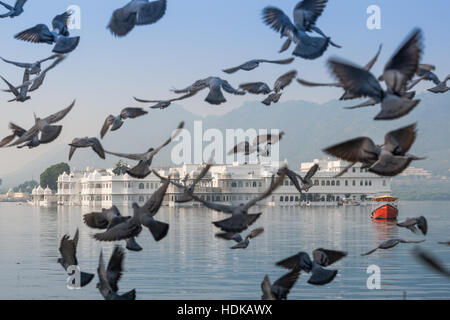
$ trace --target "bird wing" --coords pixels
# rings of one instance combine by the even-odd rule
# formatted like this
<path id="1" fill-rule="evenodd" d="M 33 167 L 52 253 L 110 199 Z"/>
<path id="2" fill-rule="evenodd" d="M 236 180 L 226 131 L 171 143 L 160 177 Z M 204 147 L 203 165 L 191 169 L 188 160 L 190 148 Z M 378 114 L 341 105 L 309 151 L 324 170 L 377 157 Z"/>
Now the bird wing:
<path id="1" fill-rule="evenodd" d="M 146 25 L 154 23 L 161 19 L 164 15 L 166 11 L 167 5 L 167 0 L 159 0 L 157 1 L 153 1 L 140 5 L 137 14 L 137 18 L 136 25 Z"/>
<path id="2" fill-rule="evenodd" d="M 111 221 L 116 217 L 120 216 L 120 212 L 118 211 L 117 207 L 114 206 L 109 209 L 104 209 L 100 212 L 93 212 L 86 214 L 83 216 L 83 220 L 85 224 L 92 228 L 105 229 L 106 229 Z"/>
<path id="3" fill-rule="evenodd" d="M 211 203 L 204 200 L 187 190 L 187 191 L 192 198 L 197 201 L 202 203 L 205 206 L 210 209 L 220 212 L 231 214 L 233 213 L 233 207 L 216 203 Z"/>
<path id="4" fill-rule="evenodd" d="M 105 241 L 117 241 L 126 239 L 137 236 L 141 232 L 142 228 L 139 224 L 130 223 L 128 219 L 126 222 L 120 223 L 102 233 L 98 233 L 93 236 L 96 240 Z"/>
<path id="5" fill-rule="evenodd" d="M 250 150 L 250 145 L 248 141 L 245 141 L 238 143 L 235 147 L 228 152 L 228 156 L 229 155 L 240 153 L 245 153 L 245 152 Z"/>
<path id="6" fill-rule="evenodd" d="M 440 261 L 430 253 L 418 247 L 417 247 L 413 249 L 413 255 L 420 261 L 427 266 L 447 277 L 450 278 L 450 270 L 447 269 L 441 261 Z"/>
<path id="7" fill-rule="evenodd" d="M 257 228 L 252 230 L 247 236 L 249 238 L 254 238 L 258 236 L 264 232 L 264 228 L 260 227 L 262 228 Z"/>
<path id="8" fill-rule="evenodd" d="M 16 9 L 23 8 L 23 7 L 27 1 L 28 0 L 17 0 L 14 7 Z"/>
<path id="9" fill-rule="evenodd" d="M 15 38 L 21 40 L 34 43 L 53 42 L 54 38 L 48 27 L 44 24 L 39 24 L 34 27 L 25 30 L 15 35 Z"/>
<path id="10" fill-rule="evenodd" d="M 290 290 L 294 285 L 298 279 L 300 275 L 300 270 L 301 269 L 297 268 L 293 270 L 284 275 L 278 279 L 273 283 L 273 286 L 278 286 L 283 288 L 287 291 L 286 294 L 288 294 Z"/>
<path id="11" fill-rule="evenodd" d="M 16 62 L 5 59 L 2 57 L 0 57 L 4 62 L 15 65 L 16 66 L 24 68 L 31 68 L 32 66 L 32 64 L 30 63 L 24 63 Z"/>
<path id="12" fill-rule="evenodd" d="M 385 142 L 384 149 L 393 153 L 395 152 L 396 155 L 405 155 L 410 149 L 415 140 L 417 135 L 416 130 L 417 124 L 415 123 L 405 127 L 389 132 L 385 135 Z M 397 149 L 400 148 L 400 150 Z"/>
<path id="13" fill-rule="evenodd" d="M 384 71 L 393 70 L 399 71 L 401 73 L 406 76 L 405 80 L 411 80 L 417 70 L 422 53 L 423 48 L 422 43 L 422 33 L 420 29 L 415 29 L 408 37 L 405 41 L 391 58 L 385 66 Z"/>
<path id="14" fill-rule="evenodd" d="M 107 275 L 107 271 L 106 271 L 103 259 L 103 254 L 102 250 L 101 250 L 99 258 L 99 264 L 97 269 L 98 275 L 99 280 L 98 287 L 103 296 L 105 296 L 109 293 L 113 291 L 109 283 Z"/>
<path id="15" fill-rule="evenodd" d="M 132 154 L 118 153 L 112 152 L 105 150 L 104 152 L 107 154 L 113 155 L 122 158 L 126 158 L 132 160 L 141 161 L 145 161 L 147 153 L 139 154 Z"/>
<path id="16" fill-rule="evenodd" d="M 340 159 L 343 159 L 350 162 L 366 162 L 368 158 L 374 158 L 374 156 L 378 156 L 378 151 L 376 146 L 370 138 L 366 137 L 357 137 L 359 138 L 352 139 L 345 142 L 334 145 L 323 150 L 326 153 L 334 156 Z"/>
<path id="17" fill-rule="evenodd" d="M 297 34 L 297 29 L 293 24 L 288 16 L 281 10 L 275 7 L 267 7 L 263 9 L 263 21 L 268 25 L 274 30 L 282 34 L 283 35 L 288 33 L 292 35 Z"/>
<path id="18" fill-rule="evenodd" d="M 66 265 L 67 266 L 78 265 L 77 259 L 76 256 L 76 244 L 74 240 L 70 240 L 68 235 L 64 235 L 61 240 L 60 242 L 59 251 Z"/>
<path id="19" fill-rule="evenodd" d="M 168 186 L 170 183 L 170 179 L 167 179 L 160 187 L 157 191 L 153 193 L 149 200 L 142 206 L 143 212 L 150 214 L 152 217 L 156 214 L 160 207 L 162 203 L 167 190 Z"/>
<path id="20" fill-rule="evenodd" d="M 297 75 L 297 71 L 294 70 L 284 74 L 277 79 L 274 85 L 274 91 L 276 92 L 280 92 L 278 91 L 282 90 L 290 84 Z"/>
<path id="21" fill-rule="evenodd" d="M 326 86 L 338 87 L 342 87 L 343 86 L 339 83 L 318 83 L 312 82 L 302 79 L 298 78 L 297 81 L 301 84 L 305 86 L 311 87 Z"/>
<path id="22" fill-rule="evenodd" d="M 1 76 L 0 76 L 2 80 L 6 83 L 10 90 L 15 96 L 19 96 L 20 94 L 17 88 L 15 87 L 4 78 Z"/>
<path id="23" fill-rule="evenodd" d="M 11 147 L 19 145 L 27 141 L 30 141 L 33 137 L 39 133 L 39 130 L 36 125 L 30 129 L 24 133 L 24 134 L 11 144 L 8 145 L 8 147 Z"/>
<path id="24" fill-rule="evenodd" d="M 122 119 L 124 119 L 128 118 L 133 119 L 144 115 L 149 113 L 141 108 L 126 108 L 122 110 L 120 116 L 121 114 Z"/>
<path id="25" fill-rule="evenodd" d="M 332 250 L 321 248 L 317 248 L 319 249 L 314 250 L 312 254 L 313 254 L 313 259 L 315 255 L 314 252 L 319 251 L 325 253 L 328 258 L 328 264 L 326 265 L 331 265 L 337 261 L 347 256 L 347 252 L 342 251 Z M 318 263 L 320 262 L 316 261 L 314 262 Z"/>
<path id="26" fill-rule="evenodd" d="M 410 240 L 396 239 L 401 243 L 421 243 L 425 241 L 426 240 Z"/>
<path id="27" fill-rule="evenodd" d="M 114 122 L 115 119 L 113 115 L 109 115 L 105 120 L 101 130 L 101 136 L 102 140 L 103 138 L 106 134 L 110 127 Z"/>
<path id="28" fill-rule="evenodd" d="M 292 57 L 290 58 L 279 60 L 267 60 L 263 59 L 259 60 L 259 62 L 270 63 L 276 64 L 280 64 L 283 65 L 292 63 L 292 62 L 296 59 Z"/>
<path id="29" fill-rule="evenodd" d="M 308 32 L 310 26 L 315 25 L 316 21 L 323 11 L 326 5 L 328 0 L 304 0 L 299 2 L 294 9 L 293 16 L 294 14 L 294 23 L 299 27 L 303 27 L 301 28 Z"/>
<path id="30" fill-rule="evenodd" d="M 364 70 L 369 71 L 370 71 L 378 59 L 382 49 L 382 44 L 380 44 L 379 48 L 375 56 L 364 66 Z"/>
<path id="31" fill-rule="evenodd" d="M 301 193 L 302 193 L 301 187 L 297 179 L 297 174 L 291 170 L 287 170 L 287 172 L 286 174 L 288 177 L 292 182 L 297 190 Z"/>
<path id="32" fill-rule="evenodd" d="M 38 61 L 40 63 L 47 62 L 45 61 L 56 59 L 54 58 L 61 57 L 61 55 L 59 54 L 55 54 L 53 55 L 52 55 L 48 57 Z"/>
<path id="33" fill-rule="evenodd" d="M 66 36 L 70 35 L 69 34 L 67 26 L 68 27 L 69 20 L 71 16 L 71 11 L 67 11 L 59 15 L 57 15 L 53 18 L 52 23 L 53 30 L 54 30 L 58 29 L 58 33 L 61 35 Z"/>
<path id="34" fill-rule="evenodd" d="M 239 88 L 253 94 L 267 94 L 271 92 L 271 90 L 267 84 L 263 82 L 253 82 L 249 83 L 245 83 L 240 85 Z"/>
<path id="35" fill-rule="evenodd" d="M 265 277 L 262 283 L 261 284 L 261 289 L 263 293 L 262 298 L 262 300 L 274 300 L 276 299 L 272 292 L 272 288 L 268 275 L 265 275 Z"/>
<path id="36" fill-rule="evenodd" d="M 379 103 L 377 100 L 371 98 L 367 100 L 357 105 L 356 105 L 349 107 L 344 107 L 344 109 L 354 109 L 366 107 L 370 107 L 375 105 Z"/>
<path id="37" fill-rule="evenodd" d="M 122 37 L 126 35 L 133 29 L 136 24 L 137 20 L 137 11 L 138 9 L 133 0 L 123 7 L 115 10 L 112 15 L 109 23 L 107 27 L 113 35 L 118 37 Z"/>
<path id="38" fill-rule="evenodd" d="M 74 106 L 76 101 L 74 100 L 68 107 L 64 109 L 45 118 L 44 121 L 45 121 L 50 124 L 53 123 L 55 123 L 61 120 L 71 111 Z"/>
<path id="39" fill-rule="evenodd" d="M 224 80 L 222 80 L 221 85 L 223 89 L 224 90 L 229 93 L 231 94 L 238 95 L 242 95 L 245 93 L 241 91 L 236 89 L 230 85 L 228 81 Z"/>
<path id="40" fill-rule="evenodd" d="M 198 183 L 199 182 L 204 178 L 210 169 L 212 165 L 209 162 L 201 171 L 197 177 L 194 180 L 191 185 L 193 187 L 195 187 Z"/>
<path id="41" fill-rule="evenodd" d="M 384 95 L 384 93 L 377 79 L 368 71 L 347 62 L 333 58 L 330 58 L 328 63 L 333 73 L 340 82 L 344 88 L 354 94 L 355 98 L 368 96 L 374 98 L 381 100 Z"/>
<path id="42" fill-rule="evenodd" d="M 313 165 L 308 171 L 304 178 L 305 181 L 309 181 L 317 172 L 319 168 L 319 166 L 317 163 Z"/>
<path id="43" fill-rule="evenodd" d="M 287 169 L 286 167 L 282 167 L 281 173 L 276 179 L 273 184 L 271 184 L 267 190 L 261 195 L 251 200 L 246 204 L 244 206 L 243 211 L 246 211 L 253 206 L 258 202 L 266 198 L 271 195 L 273 191 L 274 191 L 281 185 L 285 178 Z"/>
<path id="44" fill-rule="evenodd" d="M 188 87 L 183 89 L 174 89 L 172 90 L 173 92 L 178 94 L 185 93 L 189 93 L 193 91 L 197 92 L 204 89 L 208 87 L 208 85 L 204 78 L 201 80 L 197 80 L 195 83 Z"/>
<path id="45" fill-rule="evenodd" d="M 170 138 L 167 140 L 161 145 L 153 150 L 148 157 L 149 158 L 154 156 L 155 155 L 162 149 L 169 144 L 174 139 L 180 134 L 184 127 L 184 122 L 181 122 L 178 126 L 177 128 Z"/>
<path id="46" fill-rule="evenodd" d="M 110 258 L 106 271 L 107 280 L 114 292 L 118 292 L 118 287 L 117 285 L 122 275 L 123 269 L 123 262 L 125 255 L 123 248 L 117 245 L 116 245 Z"/>

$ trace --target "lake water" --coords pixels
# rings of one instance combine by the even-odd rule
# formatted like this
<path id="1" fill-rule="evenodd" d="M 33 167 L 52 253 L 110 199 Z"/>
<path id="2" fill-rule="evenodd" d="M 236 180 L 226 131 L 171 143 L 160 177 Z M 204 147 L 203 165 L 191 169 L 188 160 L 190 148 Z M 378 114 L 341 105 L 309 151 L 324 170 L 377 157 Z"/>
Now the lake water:
<path id="1" fill-rule="evenodd" d="M 246 250 L 230 250 L 232 243 L 215 238 L 216 229 L 210 222 L 222 219 L 224 215 L 202 208 L 173 208 L 163 207 L 157 215 L 157 219 L 170 223 L 170 229 L 166 238 L 156 244 L 146 228 L 136 240 L 145 249 L 140 252 L 126 252 L 125 271 L 119 286 L 121 293 L 136 287 L 137 299 L 261 299 L 260 284 L 266 273 L 273 282 L 286 272 L 273 264 L 277 261 L 300 251 L 310 252 L 319 247 L 349 251 L 349 256 L 333 265 L 340 271 L 334 281 L 325 286 L 314 286 L 307 284 L 308 274 L 302 273 L 288 299 L 402 299 L 405 290 L 408 299 L 450 299 L 450 281 L 436 274 L 417 262 L 411 254 L 414 244 L 400 244 L 391 250 L 380 250 L 369 256 L 359 256 L 389 238 L 422 239 L 423 237 L 389 222 L 373 222 L 370 218 L 370 207 L 308 208 L 291 207 L 281 208 L 262 207 L 263 215 L 252 227 L 264 227 L 266 232 L 252 241 Z M 39 208 L 8 203 L 0 203 L 0 299 L 103 299 L 96 288 L 96 278 L 87 286 L 79 290 L 66 289 L 66 274 L 57 262 L 59 241 L 65 233 L 74 234 L 77 227 L 81 228 L 78 249 L 78 261 L 83 271 L 96 273 L 100 249 L 103 248 L 105 260 L 109 259 L 114 244 L 97 242 L 90 237 L 95 232 L 83 224 L 81 215 L 93 210 L 77 207 Z M 450 240 L 449 202 L 400 202 L 400 219 L 422 215 L 428 218 L 429 232 L 422 246 L 437 255 L 450 267 L 450 248 L 436 243 Z M 370 290 L 366 287 L 368 266 L 374 264 L 381 268 L 381 290 Z M 130 214 L 130 209 L 120 208 L 125 216 Z"/>

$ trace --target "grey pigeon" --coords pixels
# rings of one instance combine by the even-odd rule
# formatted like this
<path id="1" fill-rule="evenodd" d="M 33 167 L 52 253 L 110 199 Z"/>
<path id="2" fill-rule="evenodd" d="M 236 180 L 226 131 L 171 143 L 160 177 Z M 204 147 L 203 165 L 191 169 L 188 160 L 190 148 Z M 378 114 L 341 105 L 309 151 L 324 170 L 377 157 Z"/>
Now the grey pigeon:
<path id="1" fill-rule="evenodd" d="M 104 264 L 103 257 L 103 251 L 101 250 L 99 259 L 98 274 L 99 282 L 97 283 L 97 287 L 105 300 L 135 300 L 136 296 L 136 291 L 134 289 L 121 295 L 118 294 L 118 281 L 121 279 L 123 271 L 123 262 L 125 254 L 123 250 L 120 246 L 115 246 L 106 269 Z"/>
<path id="2" fill-rule="evenodd" d="M 390 120 L 397 119 L 411 112 L 418 104 L 421 100 L 415 100 L 409 99 L 406 95 L 408 81 L 412 79 L 417 70 L 422 53 L 422 34 L 420 29 L 416 29 L 412 33 L 401 47 L 396 52 L 386 65 L 382 76 L 377 80 L 370 72 L 353 64 L 334 58 L 329 59 L 328 63 L 333 73 L 339 81 L 344 89 L 351 92 L 355 98 L 362 97 L 369 97 L 372 99 L 368 102 L 351 108 L 375 105 L 381 102 L 381 111 L 373 120 Z M 382 80 L 386 83 L 387 91 L 383 90 L 378 80 Z"/>
<path id="3" fill-rule="evenodd" d="M 2 1 L 0 1 L 0 4 L 8 10 L 10 10 L 8 12 L 0 15 L 0 18 L 6 18 L 8 17 L 13 18 L 18 16 L 24 12 L 24 10 L 23 8 L 27 0 L 16 0 L 14 7 L 5 3 Z"/>
<path id="4" fill-rule="evenodd" d="M 254 238 L 258 236 L 264 232 L 264 228 L 257 228 L 255 229 L 254 229 L 243 239 L 241 235 L 238 233 L 229 232 L 217 233 L 215 237 L 226 240 L 234 240 L 237 244 L 230 248 L 233 249 L 245 249 L 249 246 L 250 239 Z"/>
<path id="5" fill-rule="evenodd" d="M 167 100 L 147 100 L 141 99 L 134 97 L 135 100 L 142 103 L 155 103 L 155 105 L 154 105 L 149 108 L 156 109 L 164 109 L 170 106 L 172 102 L 177 101 L 183 100 L 191 97 L 195 95 L 198 91 L 194 90 L 182 96 L 175 98 Z"/>
<path id="6" fill-rule="evenodd" d="M 104 209 L 100 212 L 92 212 L 84 215 L 83 218 L 84 223 L 90 227 L 96 229 L 109 229 L 115 225 L 119 223 L 123 222 L 127 220 L 132 217 L 123 217 L 117 207 L 113 205 L 110 209 Z M 134 237 L 130 237 L 132 238 L 125 239 L 126 243 L 126 249 L 133 251 L 141 251 L 142 247 L 137 244 Z"/>
<path id="7" fill-rule="evenodd" d="M 396 246 L 400 243 L 421 243 L 425 241 L 426 240 L 420 240 L 416 241 L 410 240 L 405 240 L 398 238 L 393 238 L 395 239 L 390 239 L 385 241 L 378 245 L 379 246 L 365 253 L 361 254 L 361 256 L 364 256 L 369 255 L 378 250 L 378 249 L 382 249 L 385 250 L 390 249 Z"/>
<path id="8" fill-rule="evenodd" d="M 415 86 L 422 81 L 432 81 L 436 86 L 427 90 L 433 93 L 443 93 L 447 92 L 450 88 L 446 84 L 449 79 L 450 81 L 450 74 L 442 82 L 439 78 L 433 71 L 436 67 L 434 65 L 426 64 L 419 64 L 416 74 L 419 77 L 409 82 L 407 89 L 410 90 Z"/>
<path id="9" fill-rule="evenodd" d="M 70 148 L 69 156 L 69 160 L 70 162 L 75 152 L 78 148 L 88 148 L 88 147 L 92 148 L 92 150 L 98 154 L 100 158 L 105 159 L 105 152 L 100 142 L 96 137 L 92 138 L 86 137 L 84 138 L 76 138 L 68 145 L 72 148 Z"/>
<path id="10" fill-rule="evenodd" d="M 450 278 L 450 270 L 447 268 L 445 266 L 439 259 L 429 252 L 418 246 L 414 248 L 412 252 L 416 259 L 420 261 L 423 264 L 433 270 L 448 278 Z"/>
<path id="11" fill-rule="evenodd" d="M 28 130 L 16 140 L 12 143 L 6 146 L 11 147 L 20 145 L 24 143 L 35 142 L 37 141 L 40 144 L 46 144 L 51 142 L 55 140 L 60 134 L 62 129 L 62 125 L 51 125 L 60 121 L 71 111 L 75 104 L 75 99 L 70 106 L 58 112 L 47 117 L 42 119 L 35 116 L 35 125 Z"/>
<path id="12" fill-rule="evenodd" d="M 369 137 L 359 137 L 327 148 L 323 150 L 325 153 L 350 162 L 350 165 L 337 175 L 338 177 L 344 173 L 357 162 L 362 162 L 362 168 L 366 168 L 371 172 L 381 176 L 396 176 L 405 170 L 413 160 L 422 160 L 425 158 L 419 158 L 407 153 L 416 139 L 416 123 L 390 132 L 385 135 L 385 141 L 383 146 L 378 146 Z"/>
<path id="13" fill-rule="evenodd" d="M 72 240 L 69 239 L 69 235 L 64 235 L 61 240 L 59 249 L 61 256 L 58 260 L 58 263 L 62 265 L 65 270 L 71 266 L 78 266 L 78 263 L 76 255 L 76 251 L 79 237 L 79 233 L 78 228 Z M 90 283 L 94 276 L 94 274 L 84 272 L 80 271 L 80 286 L 83 287 Z"/>
<path id="14" fill-rule="evenodd" d="M 309 170 L 306 174 L 304 178 L 299 175 L 293 171 L 288 169 L 286 173 L 287 177 L 291 180 L 297 190 L 302 194 L 303 191 L 308 192 L 311 187 L 313 187 L 314 183 L 313 184 L 312 178 L 316 173 L 319 169 L 319 168 L 318 164 L 314 164 Z M 300 179 L 300 184 L 299 182 Z"/>
<path id="15" fill-rule="evenodd" d="M 294 23 L 292 23 L 289 17 L 281 10 L 275 7 L 266 7 L 263 11 L 263 18 L 264 22 L 277 32 L 281 33 L 281 37 L 286 37 L 288 38 L 281 48 L 280 52 L 287 50 L 293 41 L 297 46 L 292 54 L 305 59 L 315 59 L 323 55 L 329 44 L 339 48 L 341 47 L 331 41 L 315 24 L 318 18 L 322 13 L 325 7 L 327 0 L 305 0 L 298 3 L 294 9 Z M 320 37 L 311 37 L 306 33 L 314 31 L 321 35 Z"/>
<path id="16" fill-rule="evenodd" d="M 68 27 L 68 23 L 72 12 L 67 11 L 62 14 L 55 16 L 52 22 L 52 30 L 51 32 L 47 25 L 43 24 L 39 24 L 29 29 L 23 31 L 15 35 L 15 39 L 36 43 L 40 43 L 55 44 L 53 51 L 54 53 L 65 54 L 74 51 L 79 43 L 81 37 L 70 37 Z"/>
<path id="17" fill-rule="evenodd" d="M 152 1 L 144 0 L 132 0 L 124 6 L 114 11 L 110 20 L 108 27 L 111 32 L 114 36 L 121 37 L 125 36 L 136 26 L 153 24 L 161 19 L 165 14 L 167 6 L 167 1 L 165 0 Z"/>
<path id="18" fill-rule="evenodd" d="M 292 63 L 294 60 L 294 58 L 290 58 L 281 60 L 276 60 L 256 59 L 250 60 L 236 67 L 228 68 L 229 69 L 224 69 L 223 72 L 230 74 L 234 73 L 240 70 L 248 71 L 256 69 L 261 63 L 267 63 L 278 64 L 283 65 Z"/>
<path id="19" fill-rule="evenodd" d="M 118 116 L 110 115 L 107 117 L 101 130 L 101 137 L 102 139 L 111 127 L 111 131 L 115 131 L 119 129 L 123 124 L 123 120 L 130 118 L 130 119 L 134 119 L 141 116 L 148 114 L 149 113 L 141 108 L 124 108 Z"/>
<path id="20" fill-rule="evenodd" d="M 289 293 L 292 287 L 294 286 L 300 275 L 301 270 L 298 268 L 284 275 L 277 280 L 273 284 L 269 283 L 271 282 L 267 274 L 261 284 L 261 288 L 263 293 L 262 300 L 286 300 Z"/>
<path id="21" fill-rule="evenodd" d="M 261 213 L 249 214 L 248 210 L 259 202 L 272 194 L 272 192 L 278 188 L 284 180 L 285 175 L 281 174 L 270 186 L 263 194 L 250 200 L 246 204 L 242 204 L 235 206 L 225 205 L 217 203 L 208 202 L 193 194 L 192 197 L 197 201 L 201 203 L 208 208 L 216 211 L 231 215 L 231 217 L 220 221 L 212 222 L 215 226 L 226 232 L 230 232 L 239 233 L 245 230 L 255 222 L 260 217 Z"/>
<path id="22" fill-rule="evenodd" d="M 326 86 L 337 87 L 342 88 L 343 86 L 340 82 L 330 83 L 317 83 L 308 81 L 301 79 L 297 79 L 297 81 L 301 84 L 305 86 L 312 87 L 319 87 Z M 376 62 L 377 61 L 380 54 L 381 53 L 382 45 L 380 45 L 377 53 L 373 59 L 363 67 L 364 70 L 369 71 L 371 70 L 373 66 Z M 343 95 L 338 99 L 341 100 L 345 100 L 354 99 L 355 95 L 351 92 L 347 90 L 346 90 Z"/>
<path id="23" fill-rule="evenodd" d="M 222 89 L 231 94 L 238 95 L 243 95 L 246 93 L 243 91 L 237 90 L 230 85 L 229 82 L 218 77 L 209 77 L 204 79 L 196 81 L 194 84 L 184 89 L 177 89 L 171 90 L 178 94 L 197 92 L 204 89 L 209 88 L 209 93 L 205 100 L 207 102 L 214 105 L 219 105 L 227 101 L 226 100 L 222 92 Z"/>
<path id="24" fill-rule="evenodd" d="M 166 141 L 160 146 L 155 149 L 151 147 L 147 152 L 140 154 L 129 154 L 110 152 L 105 150 L 105 153 L 113 155 L 119 157 L 139 161 L 137 165 L 132 168 L 127 170 L 127 174 L 131 176 L 139 179 L 143 179 L 151 173 L 150 166 L 152 162 L 153 158 L 157 153 L 171 142 L 175 137 L 179 135 L 184 126 L 184 122 L 181 122 L 173 135 Z"/>
<path id="25" fill-rule="evenodd" d="M 37 61 L 33 63 L 24 63 L 7 60 L 1 57 L 0 57 L 3 61 L 7 63 L 12 64 L 18 67 L 28 69 L 29 74 L 31 75 L 40 74 L 41 70 L 41 64 L 49 60 L 52 60 L 61 56 L 59 54 L 55 54 L 47 58 L 40 60 Z"/>
<path id="26" fill-rule="evenodd" d="M 289 85 L 297 75 L 297 72 L 294 70 L 289 72 L 282 75 L 276 80 L 272 89 L 264 82 L 254 82 L 241 84 L 239 87 L 243 90 L 253 94 L 270 94 L 262 103 L 266 105 L 271 105 L 271 103 L 277 103 L 281 96 L 281 91 Z"/>
<path id="27" fill-rule="evenodd" d="M 311 259 L 308 253 L 304 252 L 299 252 L 299 253 L 277 262 L 276 265 L 284 268 L 293 270 L 300 269 L 308 273 L 311 273 L 311 277 L 309 278 L 308 283 L 314 285 L 324 285 L 330 283 L 336 276 L 339 270 L 329 270 L 324 268 L 317 262 Z"/>
<path id="28" fill-rule="evenodd" d="M 267 157 L 269 156 L 269 152 L 267 148 L 268 147 L 261 147 L 258 145 L 251 144 L 247 141 L 244 141 L 239 143 L 232 149 L 227 153 L 228 155 L 237 154 L 243 154 L 246 156 L 248 156 L 256 152 L 258 157 L 260 156 Z"/>
<path id="29" fill-rule="evenodd" d="M 419 228 L 423 235 L 426 235 L 428 230 L 428 226 L 426 218 L 423 216 L 419 216 L 421 217 L 412 218 L 408 218 L 404 221 L 396 224 L 398 225 L 396 226 L 408 228 L 410 230 L 414 233 L 418 232 L 417 231 L 417 228 Z"/>

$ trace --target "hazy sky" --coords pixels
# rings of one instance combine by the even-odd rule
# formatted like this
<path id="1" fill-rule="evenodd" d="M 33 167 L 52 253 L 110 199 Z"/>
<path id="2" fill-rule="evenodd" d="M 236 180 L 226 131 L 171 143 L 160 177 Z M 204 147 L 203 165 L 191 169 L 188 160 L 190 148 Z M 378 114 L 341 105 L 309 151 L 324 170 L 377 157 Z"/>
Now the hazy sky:
<path id="1" fill-rule="evenodd" d="M 125 38 L 115 39 L 106 28 L 113 10 L 125 4 L 124 0 L 29 0 L 22 15 L 15 19 L 0 19 L 1 57 L 18 61 L 31 62 L 51 55 L 52 45 L 27 43 L 13 39 L 14 34 L 39 23 L 51 24 L 52 18 L 74 4 L 81 7 L 81 30 L 73 30 L 72 34 L 81 36 L 80 45 L 63 63 L 49 73 L 43 87 L 32 95 L 32 99 L 24 103 L 6 103 L 10 95 L 0 91 L 0 102 L 4 113 L 0 120 L 0 133 L 2 137 L 9 134 L 7 127 L 9 120 L 29 128 L 33 123 L 33 112 L 45 116 L 66 106 L 76 97 L 77 105 L 68 119 L 62 122 L 65 126 L 60 139 L 70 140 L 75 136 L 96 136 L 106 116 L 110 113 L 116 113 L 126 106 L 138 106 L 131 96 L 151 99 L 171 97 L 170 87 L 186 87 L 196 80 L 212 75 L 222 76 L 236 87 L 242 82 L 265 81 L 272 85 L 277 76 L 294 68 L 298 70 L 300 77 L 315 81 L 328 81 L 332 79 L 325 65 L 326 59 L 331 56 L 339 56 L 363 65 L 374 55 L 380 43 L 384 46 L 380 59 L 372 71 L 379 74 L 388 58 L 414 27 L 423 28 L 426 46 L 423 62 L 436 64 L 439 77 L 444 77 L 450 70 L 447 18 L 450 11 L 450 0 L 434 0 L 432 6 L 429 0 L 330 0 L 324 13 L 318 20 L 318 26 L 344 48 L 340 49 L 332 47 L 319 59 L 312 61 L 298 59 L 290 66 L 265 65 L 254 71 L 227 75 L 220 71 L 253 58 L 277 59 L 289 57 L 293 48 L 282 54 L 277 54 L 284 40 L 261 21 L 261 10 L 268 5 L 278 6 L 290 16 L 297 0 L 169 0 L 166 16 L 155 25 L 137 27 Z M 226 94 L 228 104 L 213 106 L 202 101 L 208 92 L 202 92 L 192 99 L 180 104 L 197 114 L 224 113 L 241 105 L 244 101 L 262 99 L 258 96 L 233 97 Z M 299 99 L 317 102 L 324 102 L 339 97 L 341 92 L 337 89 L 306 88 L 294 83 L 286 92 L 282 99 L 287 100 Z M 41 153 L 51 150 L 51 146 L 44 146 L 35 151 L 3 149 L 0 167 L 12 166 L 16 169 Z M 367 6 L 376 4 L 381 8 L 381 30 L 367 30 Z M 15 85 L 22 80 L 22 71 L 13 66 L 0 63 L 0 74 Z"/>

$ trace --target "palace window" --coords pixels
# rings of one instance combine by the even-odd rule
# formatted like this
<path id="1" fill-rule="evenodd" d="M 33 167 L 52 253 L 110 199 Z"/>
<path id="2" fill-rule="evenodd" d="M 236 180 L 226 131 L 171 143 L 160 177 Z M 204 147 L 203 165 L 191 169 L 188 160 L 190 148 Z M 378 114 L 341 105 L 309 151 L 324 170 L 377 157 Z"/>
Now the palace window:
<path id="1" fill-rule="evenodd" d="M 283 202 L 284 200 L 283 196 L 280 196 L 280 202 Z"/>
<path id="2" fill-rule="evenodd" d="M 144 183 L 140 183 L 139 186 L 139 187 L 140 190 L 144 189 L 145 185 L 144 187 Z"/>
<path id="3" fill-rule="evenodd" d="M 327 180 L 326 183 L 327 186 L 330 186 L 330 181 Z"/>
<path id="4" fill-rule="evenodd" d="M 357 181 L 353 180 L 352 185 L 355 186 L 356 186 L 356 182 Z"/>
<path id="5" fill-rule="evenodd" d="M 319 186 L 319 180 L 315 180 L 314 183 L 315 186 Z"/>
<path id="6" fill-rule="evenodd" d="M 325 186 L 325 181 L 323 179 L 321 182 L 321 186 Z"/>
<path id="7" fill-rule="evenodd" d="M 333 181 L 335 180 L 331 181 L 331 186 L 335 186 L 335 181 Z"/>
<path id="8" fill-rule="evenodd" d="M 336 186 L 340 186 L 340 181 L 338 181 L 340 180 L 336 181 Z"/>

